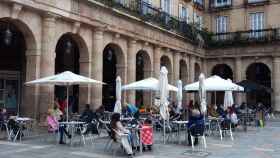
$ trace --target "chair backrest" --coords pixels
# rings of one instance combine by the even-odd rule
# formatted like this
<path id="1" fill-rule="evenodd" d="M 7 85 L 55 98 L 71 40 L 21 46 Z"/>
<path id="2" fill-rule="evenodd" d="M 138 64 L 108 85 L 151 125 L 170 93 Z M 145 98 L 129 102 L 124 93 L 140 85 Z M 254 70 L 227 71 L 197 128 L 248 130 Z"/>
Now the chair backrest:
<path id="1" fill-rule="evenodd" d="M 191 135 L 194 136 L 203 136 L 204 134 L 205 127 L 204 124 L 193 124 L 190 128 Z"/>
<path id="2" fill-rule="evenodd" d="M 221 122 L 221 126 L 222 130 L 229 130 L 231 126 L 231 121 L 227 119 L 226 119 Z"/>

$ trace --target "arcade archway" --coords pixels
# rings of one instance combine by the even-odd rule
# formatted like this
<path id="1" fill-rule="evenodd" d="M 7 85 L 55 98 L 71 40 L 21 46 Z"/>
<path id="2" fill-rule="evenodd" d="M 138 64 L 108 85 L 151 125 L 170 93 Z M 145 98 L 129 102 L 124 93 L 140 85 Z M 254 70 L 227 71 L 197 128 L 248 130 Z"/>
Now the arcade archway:
<path id="1" fill-rule="evenodd" d="M 123 53 L 121 49 L 118 45 L 114 44 L 108 44 L 103 51 L 103 81 L 107 84 L 102 86 L 102 103 L 107 111 L 113 111 L 114 105 L 116 100 L 115 96 L 116 90 L 116 85 L 115 81 L 117 76 L 120 76 L 123 80 L 123 72 L 122 74 L 123 68 L 124 58 Z"/>
<path id="2" fill-rule="evenodd" d="M 249 65 L 246 71 L 246 79 L 270 88 L 271 88 L 271 72 L 268 66 L 262 63 L 254 63 L 250 65 Z M 271 94 L 265 91 L 261 93 L 251 93 L 247 94 L 247 104 L 250 105 L 255 105 L 259 102 L 263 103 L 266 106 L 271 106 Z"/>
<path id="3" fill-rule="evenodd" d="M 151 60 L 148 53 L 146 51 L 142 50 L 140 50 L 136 55 L 136 81 L 141 80 L 146 78 L 151 77 L 152 73 L 151 66 Z M 151 92 L 136 91 L 136 102 L 135 102 L 137 106 L 148 105 L 150 105 L 151 101 Z"/>

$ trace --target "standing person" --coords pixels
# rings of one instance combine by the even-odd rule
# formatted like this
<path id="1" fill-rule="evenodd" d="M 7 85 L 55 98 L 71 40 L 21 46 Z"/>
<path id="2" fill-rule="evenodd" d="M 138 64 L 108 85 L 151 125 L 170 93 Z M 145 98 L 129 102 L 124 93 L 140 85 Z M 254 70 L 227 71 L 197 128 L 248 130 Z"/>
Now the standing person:
<path id="1" fill-rule="evenodd" d="M 48 132 L 59 132 L 59 144 L 65 144 L 64 139 L 63 141 L 64 135 L 65 134 L 70 140 L 72 136 L 70 135 L 66 129 L 66 126 L 61 126 L 60 127 L 59 122 L 63 121 L 63 116 L 60 117 L 60 120 L 57 120 L 56 116 L 54 116 L 52 112 L 54 111 L 50 109 L 51 110 L 48 110 L 47 120 L 48 128 Z"/>
<path id="2" fill-rule="evenodd" d="M 63 115 L 62 111 L 60 110 L 56 104 L 55 104 L 52 110 L 52 114 L 55 118 L 57 120 L 61 120 L 61 116 Z"/>
<path id="3" fill-rule="evenodd" d="M 120 115 L 119 113 L 115 113 L 112 115 L 111 122 L 112 133 L 114 141 L 120 140 L 122 145 L 124 148 L 129 157 L 131 158 L 133 154 L 132 147 L 130 143 L 131 141 L 130 133 L 129 130 L 125 129 L 120 121 Z M 125 134 L 129 135 L 127 137 L 123 136 L 121 136 Z"/>
<path id="4" fill-rule="evenodd" d="M 189 107 L 189 123 L 187 125 L 189 130 L 188 131 L 188 142 L 190 147 L 191 145 L 191 133 L 194 132 L 192 127 L 196 125 L 203 125 L 204 127 L 204 118 L 203 114 L 200 109 L 200 107 L 198 103 L 199 102 L 195 102 L 195 104 L 193 106 Z M 198 138 L 195 138 L 194 146 L 195 145 L 199 144 L 198 143 Z"/>

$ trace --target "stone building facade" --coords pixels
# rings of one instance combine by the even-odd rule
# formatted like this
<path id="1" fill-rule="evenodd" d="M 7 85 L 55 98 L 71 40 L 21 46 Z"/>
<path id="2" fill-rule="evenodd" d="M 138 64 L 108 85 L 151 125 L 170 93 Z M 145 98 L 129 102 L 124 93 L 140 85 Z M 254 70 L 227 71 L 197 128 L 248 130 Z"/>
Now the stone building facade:
<path id="1" fill-rule="evenodd" d="M 21 114 L 42 118 L 49 107 L 53 105 L 54 98 L 62 91 L 59 87 L 43 86 L 24 86 L 25 82 L 68 70 L 108 83 L 108 86 L 74 87 L 70 92 L 74 94 L 78 91 L 79 105 L 90 103 L 95 109 L 104 104 L 111 104 L 114 99 L 114 81 L 117 76 L 121 76 L 123 84 L 129 83 L 142 78 L 159 75 L 160 66 L 165 65 L 169 72 L 169 82 L 175 85 L 179 78 L 186 84 L 197 80 L 199 73 L 202 72 L 209 76 L 213 74 L 213 69 L 218 65 L 227 66 L 232 72 L 231 78 L 236 82 L 246 79 L 246 70 L 252 63 L 262 63 L 268 68 L 271 82 L 274 92 L 271 96 L 275 111 L 280 111 L 280 89 L 279 76 L 280 60 L 277 42 L 257 44 L 248 44 L 238 47 L 229 45 L 223 48 L 217 47 L 202 47 L 187 36 L 181 33 L 153 23 L 125 10 L 132 6 L 139 7 L 139 5 L 130 5 L 137 0 L 125 1 L 115 1 L 122 7 L 113 7 L 109 0 L 2 0 L 0 6 L 1 54 L 1 62 L 6 64 L 0 64 L 0 78 L 3 83 L 4 100 L 2 106 L 9 103 L 11 107 L 19 107 Z M 265 10 L 267 18 L 267 27 L 276 28 L 280 23 L 276 20 L 270 20 L 272 16 L 277 17 L 280 11 L 272 8 L 279 7 L 277 2 L 258 6 L 253 6 L 249 9 L 239 7 L 241 0 L 233 4 L 233 9 L 211 12 L 206 1 L 201 8 L 200 3 L 184 0 L 174 0 L 170 5 L 168 20 L 174 16 L 179 17 L 182 11 L 179 6 L 186 6 L 188 15 L 184 19 L 189 22 L 197 20 L 210 31 L 215 32 L 213 22 L 216 15 L 224 13 L 232 16 L 229 32 L 248 30 L 243 18 L 237 18 L 246 14 L 248 10 Z M 135 103 L 137 99 L 142 98 L 142 104 L 152 104 L 151 93 L 144 93 L 138 94 L 130 91 L 124 93 L 123 98 L 124 102 Z M 161 11 L 163 1 L 155 0 L 148 3 Z M 244 94 L 236 94 L 239 103 L 245 99 Z M 184 102 L 193 97 L 191 94 L 184 94 Z M 17 69 L 9 68 L 9 65 L 17 65 Z M 14 102 L 6 100 L 12 100 L 12 95 L 16 98 Z M 19 57 L 21 60 L 12 60 Z M 242 15 L 235 12 L 242 12 Z M 142 12 L 147 12 L 142 8 Z"/>

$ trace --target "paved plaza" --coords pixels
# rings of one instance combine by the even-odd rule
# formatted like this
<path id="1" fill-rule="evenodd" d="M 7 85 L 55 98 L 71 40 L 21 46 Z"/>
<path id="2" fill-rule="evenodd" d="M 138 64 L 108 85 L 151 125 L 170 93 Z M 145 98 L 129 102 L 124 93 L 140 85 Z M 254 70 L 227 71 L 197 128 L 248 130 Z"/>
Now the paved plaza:
<path id="1" fill-rule="evenodd" d="M 169 142 L 165 145 L 161 144 L 160 138 L 156 138 L 156 142 L 152 152 L 143 152 L 143 154 L 136 154 L 135 157 L 142 158 L 203 158 L 270 158 L 278 158 L 280 155 L 280 121 L 276 120 L 268 122 L 265 128 L 249 128 L 246 133 L 240 129 L 234 133 L 234 141 L 231 141 L 228 137 L 221 141 L 218 136 L 213 136 L 207 137 L 207 143 L 208 147 L 206 151 L 198 152 L 192 152 L 191 147 L 180 145 L 176 142 Z M 107 158 L 114 157 L 110 150 L 106 152 L 103 150 L 108 139 L 104 137 L 96 138 L 94 145 L 89 145 L 83 146 L 79 145 L 78 141 L 74 143 L 71 147 L 68 145 L 56 145 L 54 141 L 51 137 L 41 136 L 36 136 L 38 137 L 26 138 L 20 143 L 14 143 L 3 140 L 0 141 L 0 158 L 24 158 L 28 157 L 37 158 L 55 158 L 53 157 L 62 158 Z M 116 157 L 125 157 L 120 149 L 117 153 Z M 116 144 L 113 148 L 120 148 Z M 182 142 L 184 136 L 182 134 Z"/>

